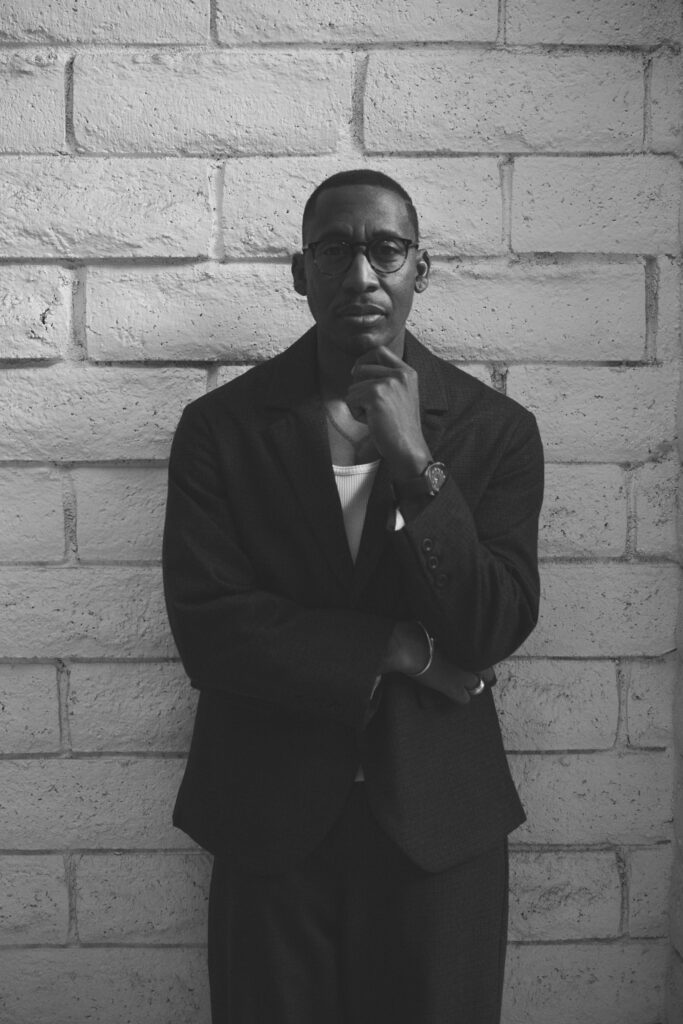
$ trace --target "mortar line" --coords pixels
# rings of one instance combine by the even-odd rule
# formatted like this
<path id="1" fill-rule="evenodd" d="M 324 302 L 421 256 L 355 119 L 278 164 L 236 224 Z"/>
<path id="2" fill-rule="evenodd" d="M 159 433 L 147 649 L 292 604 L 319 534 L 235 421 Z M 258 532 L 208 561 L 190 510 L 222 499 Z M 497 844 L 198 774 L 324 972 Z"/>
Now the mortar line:
<path id="1" fill-rule="evenodd" d="M 77 534 L 77 501 L 75 488 L 70 469 L 65 469 L 62 473 L 62 499 L 64 530 L 64 558 L 67 566 L 74 566 L 79 564 Z"/>
<path id="2" fill-rule="evenodd" d="M 352 48 L 365 51 L 446 50 L 494 50 L 500 46 L 497 36 L 493 39 L 420 39 L 414 38 L 382 40 L 377 42 L 348 37 L 332 40 L 251 40 L 219 43 L 220 49 L 229 52 L 252 51 L 256 53 L 271 51 L 326 51 Z M 76 54 L 89 52 L 138 53 L 148 50 L 180 53 L 187 50 L 213 50 L 213 38 L 197 41 L 139 42 L 79 42 L 72 40 L 0 40 L 0 52 L 45 49 L 61 52 L 66 51 Z M 664 39 L 653 43 L 568 43 L 564 42 L 506 43 L 506 47 L 513 55 L 536 54 L 551 55 L 557 53 L 571 55 L 580 54 L 639 54 L 650 57 L 664 47 L 677 54 L 681 52 L 681 44 L 677 40 Z"/>
<path id="3" fill-rule="evenodd" d="M 64 76 L 64 120 L 65 147 L 69 153 L 77 153 L 77 147 L 74 126 L 74 71 L 75 55 L 72 53 L 65 63 Z"/>
<path id="4" fill-rule="evenodd" d="M 352 93 L 351 141 L 355 146 L 360 155 L 365 155 L 365 97 L 369 64 L 369 54 L 363 53 L 356 55 Z"/>
<path id="5" fill-rule="evenodd" d="M 223 210 L 225 179 L 225 161 L 217 162 L 208 166 L 209 192 L 211 211 L 211 221 L 208 254 L 210 260 L 221 261 L 225 254 L 225 249 L 223 229 Z"/>
<path id="6" fill-rule="evenodd" d="M 77 863 L 79 858 L 70 851 L 66 851 L 64 855 L 64 863 L 68 900 L 68 919 L 67 946 L 72 946 L 79 945 L 77 914 L 77 898 L 76 885 Z"/>
<path id="7" fill-rule="evenodd" d="M 217 0 L 210 0 L 209 5 L 209 38 L 212 43 L 218 47 L 219 43 L 217 25 Z"/>
<path id="8" fill-rule="evenodd" d="M 209 392 L 215 389 L 218 385 L 218 378 L 221 365 L 218 363 L 207 368 L 206 391 Z"/>
<path id="9" fill-rule="evenodd" d="M 152 150 L 78 148 L 73 152 L 66 153 L 50 150 L 43 151 L 14 149 L 2 152 L 2 159 L 13 158 L 59 162 L 75 154 L 84 165 L 89 161 L 144 162 L 215 162 L 227 159 L 239 161 L 284 161 L 299 160 L 322 161 L 336 154 L 336 150 L 326 148 L 315 151 L 270 148 L 233 154 L 228 143 L 214 149 L 183 151 L 181 146 Z M 621 148 L 587 149 L 583 148 L 565 149 L 546 148 L 534 150 L 498 147 L 490 149 L 440 148 L 428 149 L 364 149 L 364 156 L 375 158 L 398 158 L 408 160 L 494 160 L 519 158 L 551 161 L 563 159 L 582 160 L 593 159 L 626 160 L 643 159 L 651 154 Z M 677 161 L 676 153 L 665 152 L 656 154 L 660 160 Z M 66 260 L 79 258 L 62 255 L 54 258 Z M 678 250 L 672 250 L 669 255 L 676 255 Z"/>
<path id="10" fill-rule="evenodd" d="M 615 742 L 613 749 L 620 750 L 626 749 L 630 750 L 628 743 L 628 713 L 627 709 L 628 701 L 628 685 L 625 671 L 621 658 L 616 658 L 615 662 L 618 702 L 618 713 L 617 728 Z M 633 752 L 638 753 L 641 748 L 634 748 Z"/>
<path id="11" fill-rule="evenodd" d="M 627 507 L 626 518 L 626 536 L 624 558 L 629 561 L 633 562 L 637 560 L 637 518 L 636 495 L 636 469 L 630 466 L 625 469 L 624 485 L 626 492 L 626 503 Z"/>
<path id="12" fill-rule="evenodd" d="M 70 356 L 76 361 L 87 361 L 87 332 L 86 328 L 87 314 L 87 266 L 83 264 L 74 267 L 73 271 L 71 295 L 70 326 Z"/>
<path id="13" fill-rule="evenodd" d="M 514 156 L 502 156 L 498 162 L 501 197 L 501 242 L 505 249 L 508 256 L 513 253 L 512 244 L 512 212 L 513 192 Z"/>
<path id="14" fill-rule="evenodd" d="M 70 756 L 71 749 L 70 724 L 68 714 L 68 706 L 70 687 L 70 667 L 66 661 L 58 659 L 56 666 L 56 678 L 60 739 L 60 750 L 62 755 Z"/>
<path id="15" fill-rule="evenodd" d="M 498 0 L 498 10 L 497 14 L 498 18 L 498 25 L 496 41 L 500 46 L 505 46 L 507 41 L 507 27 L 506 23 L 507 19 L 507 0 Z"/>
<path id="16" fill-rule="evenodd" d="M 622 937 L 629 938 L 630 920 L 630 856 L 624 847 L 618 847 L 615 851 L 617 868 L 620 884 L 620 897 L 621 901 L 620 912 L 620 933 Z"/>
<path id="17" fill-rule="evenodd" d="M 658 309 L 659 285 L 659 264 L 657 258 L 653 256 L 646 256 L 644 264 L 645 285 L 645 359 L 649 362 L 655 362 L 657 351 Z"/>
<path id="18" fill-rule="evenodd" d="M 490 364 L 491 382 L 494 389 L 505 395 L 507 391 L 507 381 L 509 369 L 507 364 L 497 363 Z"/>
<path id="19" fill-rule="evenodd" d="M 651 148 L 652 140 L 652 83 L 653 61 L 653 54 L 644 55 L 643 77 L 644 89 L 643 116 L 643 137 L 642 148 L 644 152 L 648 152 Z"/>

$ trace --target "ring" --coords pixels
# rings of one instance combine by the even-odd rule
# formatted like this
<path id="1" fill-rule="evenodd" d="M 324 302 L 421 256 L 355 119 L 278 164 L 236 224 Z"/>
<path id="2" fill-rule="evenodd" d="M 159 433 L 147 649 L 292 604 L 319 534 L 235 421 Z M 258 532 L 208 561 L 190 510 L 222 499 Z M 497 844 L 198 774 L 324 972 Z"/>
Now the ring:
<path id="1" fill-rule="evenodd" d="M 480 678 L 477 686 L 473 688 L 465 687 L 467 691 L 470 696 L 476 696 L 482 693 L 485 687 L 485 683 L 483 679 Z"/>

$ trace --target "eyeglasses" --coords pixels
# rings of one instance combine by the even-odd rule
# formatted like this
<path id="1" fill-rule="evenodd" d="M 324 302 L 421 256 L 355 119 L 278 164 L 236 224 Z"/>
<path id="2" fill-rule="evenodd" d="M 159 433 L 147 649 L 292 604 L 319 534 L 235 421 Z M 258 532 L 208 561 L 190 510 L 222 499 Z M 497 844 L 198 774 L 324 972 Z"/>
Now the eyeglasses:
<path id="1" fill-rule="evenodd" d="M 404 266 L 410 249 L 419 247 L 413 240 L 392 236 L 377 237 L 368 243 L 357 243 L 336 239 L 324 239 L 310 243 L 303 249 L 304 253 L 310 250 L 316 267 L 325 276 L 333 277 L 345 274 L 351 266 L 357 250 L 361 250 L 375 272 L 381 275 L 393 274 Z"/>

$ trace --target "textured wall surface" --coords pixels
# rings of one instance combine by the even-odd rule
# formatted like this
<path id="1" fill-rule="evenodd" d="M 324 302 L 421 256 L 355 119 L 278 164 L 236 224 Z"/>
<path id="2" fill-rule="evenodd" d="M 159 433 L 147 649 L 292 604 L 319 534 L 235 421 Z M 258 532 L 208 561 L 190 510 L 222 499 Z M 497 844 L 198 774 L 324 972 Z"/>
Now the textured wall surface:
<path id="1" fill-rule="evenodd" d="M 160 537 L 169 442 L 183 404 L 289 344 L 309 323 L 307 307 L 291 290 L 287 260 L 297 247 L 300 212 L 311 187 L 336 169 L 367 165 L 393 173 L 414 195 L 434 265 L 433 285 L 416 303 L 411 326 L 435 351 L 528 405 L 538 415 L 549 462 L 541 541 L 544 600 L 539 630 L 504 667 L 496 696 L 529 822 L 513 836 L 511 932 L 504 1024 L 665 1024 L 683 1020 L 683 835 L 683 789 L 675 785 L 683 741 L 683 703 L 672 726 L 679 575 L 677 538 L 681 140 L 681 11 L 674 0 L 10 0 L 0 10 L 0 1021 L 9 1024 L 207 1024 L 208 1006 L 203 948 L 209 862 L 169 822 L 192 722 L 193 698 L 169 637 L 160 589 Z"/>

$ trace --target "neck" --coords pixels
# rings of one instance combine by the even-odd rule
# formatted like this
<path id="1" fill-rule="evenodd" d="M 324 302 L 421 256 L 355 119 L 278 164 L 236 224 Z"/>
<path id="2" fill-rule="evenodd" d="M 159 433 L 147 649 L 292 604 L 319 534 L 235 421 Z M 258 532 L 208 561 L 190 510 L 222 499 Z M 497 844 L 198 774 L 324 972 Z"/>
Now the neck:
<path id="1" fill-rule="evenodd" d="M 365 353 L 361 350 L 355 352 L 347 351 L 333 344 L 327 344 L 318 337 L 317 350 L 318 371 L 321 393 L 331 398 L 343 398 L 347 393 L 352 381 L 352 371 L 358 358 Z M 400 338 L 396 338 L 388 347 L 400 358 L 403 358 L 405 339 L 405 335 L 402 331 Z"/>

